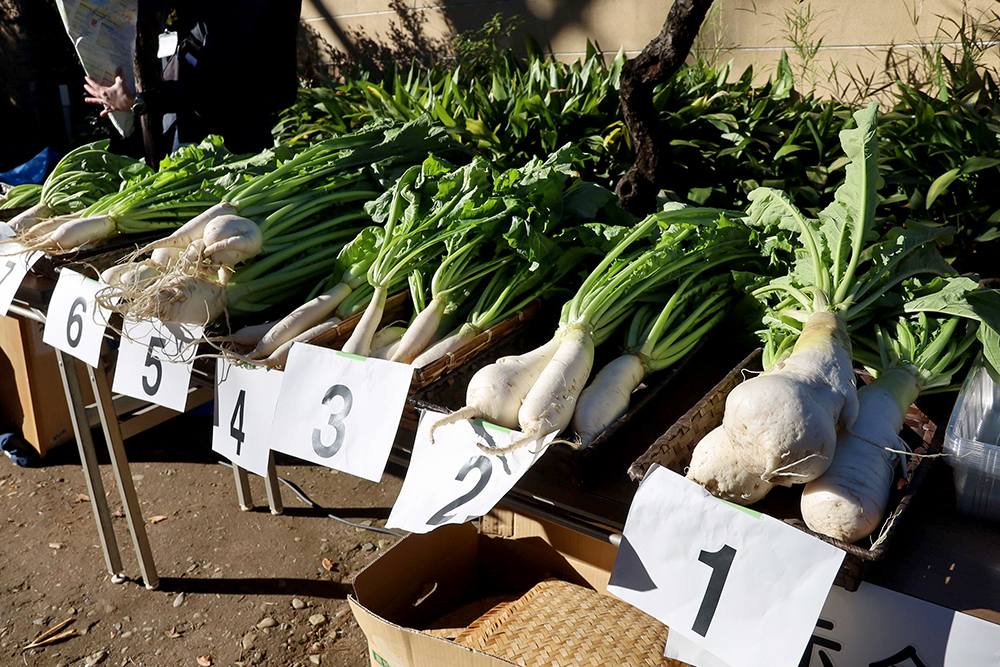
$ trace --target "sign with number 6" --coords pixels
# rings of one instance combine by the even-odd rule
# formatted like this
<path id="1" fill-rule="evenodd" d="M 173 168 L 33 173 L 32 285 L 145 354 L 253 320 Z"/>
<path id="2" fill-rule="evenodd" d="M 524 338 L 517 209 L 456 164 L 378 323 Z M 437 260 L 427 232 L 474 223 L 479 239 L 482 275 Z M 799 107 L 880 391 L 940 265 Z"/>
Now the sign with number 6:
<path id="1" fill-rule="evenodd" d="M 412 378 L 413 366 L 346 354 L 331 349 L 295 342 L 289 351 L 271 430 L 271 449 L 376 482 L 380 481 L 396 434 Z"/>
<path id="2" fill-rule="evenodd" d="M 182 412 L 186 409 L 187 397 L 196 349 L 195 341 L 201 338 L 202 327 L 197 325 L 166 323 L 153 320 L 137 322 L 126 318 L 124 325 L 112 389 L 117 392 Z"/>
<path id="3" fill-rule="evenodd" d="M 845 555 L 843 551 L 772 517 L 718 500 L 700 486 L 667 469 L 656 466 L 647 473 L 632 502 L 608 591 L 657 618 L 671 629 L 726 662 L 743 667 L 797 667 Z"/>
<path id="4" fill-rule="evenodd" d="M 96 299 L 97 293 L 106 286 L 64 267 L 60 273 L 49 304 L 43 338 L 43 342 L 83 361 L 94 368 L 100 362 L 100 353 L 109 313 L 99 306 Z"/>

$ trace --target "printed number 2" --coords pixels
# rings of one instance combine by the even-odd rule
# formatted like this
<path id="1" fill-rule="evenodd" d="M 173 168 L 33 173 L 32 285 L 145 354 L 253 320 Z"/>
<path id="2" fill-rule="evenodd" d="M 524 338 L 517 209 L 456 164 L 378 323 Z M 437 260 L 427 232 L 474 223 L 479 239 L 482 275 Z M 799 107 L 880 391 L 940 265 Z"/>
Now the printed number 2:
<path id="1" fill-rule="evenodd" d="M 165 348 L 166 344 L 166 340 L 159 337 L 151 337 L 147 350 L 146 358 L 144 363 L 144 367 L 152 367 L 155 371 L 155 381 L 151 383 L 145 375 L 142 376 L 142 386 L 147 395 L 152 396 L 156 394 L 162 380 L 162 365 L 161 361 L 153 356 L 152 352 L 154 347 Z"/>
<path id="2" fill-rule="evenodd" d="M 72 347 L 77 347 L 81 341 L 83 330 L 83 319 L 81 315 L 77 310 L 79 308 L 83 314 L 87 312 L 86 299 L 83 297 L 77 297 L 73 302 L 69 311 L 66 331 L 68 344 Z M 76 324 L 76 328 L 75 335 L 73 328 Z"/>
<path id="3" fill-rule="evenodd" d="M 698 560 L 712 568 L 713 571 L 704 597 L 691 630 L 705 637 L 712 621 L 733 560 L 736 554 L 736 550 L 728 545 L 724 546 L 716 552 L 701 551 Z"/>
<path id="4" fill-rule="evenodd" d="M 343 422 L 351 411 L 353 404 L 353 395 L 349 388 L 343 385 L 335 385 L 329 388 L 322 399 L 322 404 L 327 405 L 336 397 L 342 397 L 343 405 L 339 411 L 331 414 L 328 420 L 328 424 L 335 429 L 336 435 L 332 444 L 326 446 L 322 441 L 322 434 L 320 428 L 314 428 L 312 434 L 312 444 L 314 452 L 319 456 L 329 458 L 337 454 L 343 444 L 346 433 L 346 429 Z"/>
<path id="5" fill-rule="evenodd" d="M 236 456 L 240 455 L 242 445 L 245 439 L 245 434 L 243 431 L 245 404 L 246 390 L 241 388 L 238 395 L 231 420 L 230 427 L 230 436 L 236 440 Z"/>
<path id="6" fill-rule="evenodd" d="M 431 517 L 428 521 L 428 525 L 436 526 L 441 525 L 455 516 L 447 514 L 456 509 L 478 495 L 486 486 L 492 474 L 492 462 L 484 456 L 476 456 L 469 459 L 459 471 L 455 479 L 462 482 L 473 469 L 478 470 L 480 474 L 477 483 L 470 491 L 448 504 Z"/>

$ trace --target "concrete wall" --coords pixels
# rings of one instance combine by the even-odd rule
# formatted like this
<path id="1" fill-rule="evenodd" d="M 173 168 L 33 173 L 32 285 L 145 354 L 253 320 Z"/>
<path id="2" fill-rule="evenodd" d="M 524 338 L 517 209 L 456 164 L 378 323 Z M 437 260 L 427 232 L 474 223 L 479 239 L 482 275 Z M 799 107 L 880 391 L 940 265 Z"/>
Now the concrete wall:
<path id="1" fill-rule="evenodd" d="M 998 62 L 995 30 L 1000 31 L 1000 22 L 994 14 L 1000 7 L 992 0 L 809 0 L 719 0 L 713 5 L 697 47 L 704 56 L 724 62 L 732 58 L 736 75 L 753 63 L 757 72 L 770 72 L 783 49 L 789 49 L 791 62 L 801 81 L 823 92 L 849 81 L 850 75 L 882 78 L 890 48 L 896 60 L 919 55 L 919 47 L 943 43 L 946 55 L 952 55 L 957 42 L 957 25 L 965 12 L 968 23 L 986 22 L 978 36 L 989 43 L 983 62 L 994 67 Z M 612 55 L 620 48 L 634 56 L 659 32 L 672 2 L 664 0 L 303 0 L 303 21 L 337 49 L 350 52 L 367 40 L 410 50 L 446 48 L 447 38 L 456 31 L 478 28 L 494 13 L 522 16 L 524 28 L 560 58 L 573 59 L 584 53 L 587 38 Z M 807 45 L 822 42 L 812 63 L 796 55 L 790 36 L 792 24 L 803 25 L 798 40 Z"/>

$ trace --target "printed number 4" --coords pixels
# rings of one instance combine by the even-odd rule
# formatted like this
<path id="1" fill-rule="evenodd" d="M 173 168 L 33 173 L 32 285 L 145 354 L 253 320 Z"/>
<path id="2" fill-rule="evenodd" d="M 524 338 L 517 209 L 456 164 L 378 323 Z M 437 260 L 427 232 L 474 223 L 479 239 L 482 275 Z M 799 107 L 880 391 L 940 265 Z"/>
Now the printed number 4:
<path id="1" fill-rule="evenodd" d="M 246 390 L 241 388 L 238 395 L 231 420 L 230 427 L 230 436 L 236 440 L 236 455 L 239 456 L 241 452 L 241 448 L 246 436 L 243 431 Z"/>
<path id="2" fill-rule="evenodd" d="M 734 558 L 737 553 L 735 549 L 728 545 L 724 545 L 720 550 L 714 552 L 700 551 L 698 560 L 712 568 L 712 573 L 704 596 L 693 626 L 692 630 L 705 638 L 712 621 Z"/>

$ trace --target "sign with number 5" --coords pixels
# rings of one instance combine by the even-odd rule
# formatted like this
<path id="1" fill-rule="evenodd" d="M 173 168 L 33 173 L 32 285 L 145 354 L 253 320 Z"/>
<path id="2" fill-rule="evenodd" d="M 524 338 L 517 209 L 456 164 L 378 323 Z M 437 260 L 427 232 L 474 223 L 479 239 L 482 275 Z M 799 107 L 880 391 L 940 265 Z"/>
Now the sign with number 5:
<path id="1" fill-rule="evenodd" d="M 116 392 L 144 400 L 182 412 L 186 409 L 187 397 L 196 349 L 195 341 L 201 338 L 202 327 L 198 325 L 165 323 L 154 320 L 137 322 L 126 318 L 124 324 L 112 390 Z"/>
<path id="2" fill-rule="evenodd" d="M 381 479 L 398 427 L 412 378 L 413 366 L 346 354 L 331 349 L 295 342 L 289 352 L 270 435 L 271 449 L 376 482 Z"/>
<path id="3" fill-rule="evenodd" d="M 700 486 L 665 468 L 655 467 L 648 472 L 632 501 L 608 591 L 646 612 L 725 662 L 742 667 L 797 667 L 844 557 L 843 551 L 772 517 L 718 500 Z"/>

